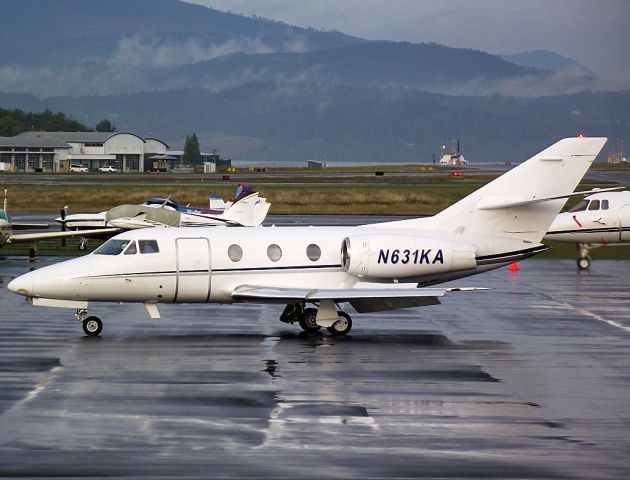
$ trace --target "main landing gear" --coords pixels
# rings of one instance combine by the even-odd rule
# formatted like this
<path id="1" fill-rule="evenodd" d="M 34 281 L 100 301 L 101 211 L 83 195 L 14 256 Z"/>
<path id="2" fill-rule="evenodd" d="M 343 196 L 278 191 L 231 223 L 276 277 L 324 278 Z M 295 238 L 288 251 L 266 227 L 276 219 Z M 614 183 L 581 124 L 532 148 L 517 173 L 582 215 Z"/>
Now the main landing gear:
<path id="1" fill-rule="evenodd" d="M 313 332 L 325 327 L 332 336 L 340 336 L 348 334 L 352 328 L 352 321 L 350 316 L 346 313 L 340 310 L 336 310 L 335 304 L 331 301 L 327 300 L 320 302 L 319 308 L 305 308 L 304 303 L 287 304 L 280 317 L 281 322 L 293 324 L 297 322 L 304 331 Z"/>
<path id="2" fill-rule="evenodd" d="M 86 316 L 88 312 L 86 309 L 76 309 L 75 317 L 78 321 L 82 322 L 82 327 L 85 334 L 89 336 L 98 336 L 101 332 L 103 328 L 103 323 L 98 317 L 94 316 Z"/>

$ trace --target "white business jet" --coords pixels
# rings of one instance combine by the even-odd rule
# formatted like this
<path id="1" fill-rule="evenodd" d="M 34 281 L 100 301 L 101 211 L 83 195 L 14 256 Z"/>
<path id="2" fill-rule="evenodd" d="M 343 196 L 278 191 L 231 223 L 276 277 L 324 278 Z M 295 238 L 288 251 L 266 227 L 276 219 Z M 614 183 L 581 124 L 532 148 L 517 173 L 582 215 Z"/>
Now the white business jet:
<path id="1" fill-rule="evenodd" d="M 280 320 L 292 323 L 296 321 L 305 331 L 325 327 L 334 335 L 346 335 L 352 327 L 351 317 L 336 306 L 348 302 L 359 313 L 437 304 L 446 293 L 465 289 L 439 288 L 429 286 L 491 270 L 531 256 L 546 249 L 540 242 L 558 213 L 604 145 L 606 138 L 568 138 L 558 142 L 435 216 L 354 227 L 257 227 L 240 229 L 184 228 L 133 230 L 115 236 L 89 255 L 42 268 L 20 276 L 8 284 L 8 290 L 27 297 L 34 305 L 73 308 L 87 335 L 98 335 L 102 329 L 101 319 L 86 316 L 89 302 L 142 302 L 151 318 L 159 318 L 157 303 L 222 303 L 245 302 L 287 304 Z"/>
<path id="2" fill-rule="evenodd" d="M 630 191 L 612 192 L 616 189 L 605 189 L 587 197 L 566 212 L 559 214 L 550 227 L 543 239 L 577 244 L 579 249 L 578 268 L 584 270 L 589 268 L 591 261 L 588 250 L 606 245 L 630 245 Z"/>

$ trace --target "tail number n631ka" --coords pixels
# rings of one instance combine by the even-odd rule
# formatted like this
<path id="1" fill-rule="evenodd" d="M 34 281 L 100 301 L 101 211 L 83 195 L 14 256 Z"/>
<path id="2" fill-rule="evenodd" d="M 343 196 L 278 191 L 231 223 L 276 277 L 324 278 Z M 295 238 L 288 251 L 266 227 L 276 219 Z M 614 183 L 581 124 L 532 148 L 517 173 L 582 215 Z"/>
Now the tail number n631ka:
<path id="1" fill-rule="evenodd" d="M 444 264 L 444 258 L 442 249 L 438 249 L 437 252 L 431 255 L 433 249 L 417 249 L 413 250 L 405 249 L 404 250 L 396 249 L 392 250 L 390 255 L 390 249 L 380 249 L 378 257 L 378 263 L 388 264 L 386 263 L 396 264 L 399 262 L 403 264 L 407 264 L 411 262 L 413 264 L 433 264 L 437 263 Z"/>

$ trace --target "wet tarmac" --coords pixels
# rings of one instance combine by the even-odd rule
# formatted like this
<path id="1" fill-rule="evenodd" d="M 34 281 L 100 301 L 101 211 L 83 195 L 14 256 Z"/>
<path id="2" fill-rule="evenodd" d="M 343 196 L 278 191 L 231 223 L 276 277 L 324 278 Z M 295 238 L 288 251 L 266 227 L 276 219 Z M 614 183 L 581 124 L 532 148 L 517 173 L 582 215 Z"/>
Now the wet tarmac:
<path id="1" fill-rule="evenodd" d="M 91 312 L 105 320 L 101 338 L 86 338 L 69 310 L 34 307 L 6 290 L 7 281 L 30 268 L 25 259 L 0 257 L 0 477 L 105 476 L 109 477 L 402 478 L 547 478 L 613 479 L 630 478 L 630 299 L 628 292 L 629 261 L 597 261 L 587 273 L 577 273 L 573 261 L 526 260 L 516 274 L 503 269 L 453 283 L 459 285 L 492 287 L 492 291 L 454 294 L 444 299 L 443 305 L 378 314 L 353 315 L 354 329 L 347 338 L 333 338 L 324 333 L 307 334 L 277 320 L 281 307 L 266 305 L 196 305 L 162 306 L 162 320 L 149 320 L 140 305 L 96 304 Z M 39 259 L 37 267 L 57 260 Z"/>

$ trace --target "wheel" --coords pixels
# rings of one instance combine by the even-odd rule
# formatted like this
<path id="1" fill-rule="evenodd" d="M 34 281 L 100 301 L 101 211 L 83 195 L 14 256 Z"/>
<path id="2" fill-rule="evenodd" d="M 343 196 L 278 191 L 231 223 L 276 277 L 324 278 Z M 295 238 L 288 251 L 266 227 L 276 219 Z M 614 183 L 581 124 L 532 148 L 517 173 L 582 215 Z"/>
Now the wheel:
<path id="1" fill-rule="evenodd" d="M 346 313 L 342 311 L 338 311 L 339 319 L 332 326 L 328 327 L 329 333 L 334 336 L 338 336 L 345 335 L 351 331 L 352 325 L 352 321 L 350 316 Z"/>
<path id="2" fill-rule="evenodd" d="M 321 328 L 316 322 L 317 310 L 314 308 L 306 308 L 303 312 L 298 321 L 301 328 L 305 331 L 315 331 Z"/>
<path id="3" fill-rule="evenodd" d="M 96 336 L 100 334 L 103 328 L 102 321 L 98 317 L 94 316 L 90 316 L 83 320 L 82 325 L 84 333 L 89 336 Z"/>
<path id="4" fill-rule="evenodd" d="M 78 248 L 78 249 L 82 251 L 86 249 L 86 243 L 82 241 L 79 245 Z"/>
<path id="5" fill-rule="evenodd" d="M 580 270 L 585 270 L 589 269 L 590 265 L 591 262 L 589 258 L 585 257 L 582 257 L 577 260 L 577 265 Z"/>

